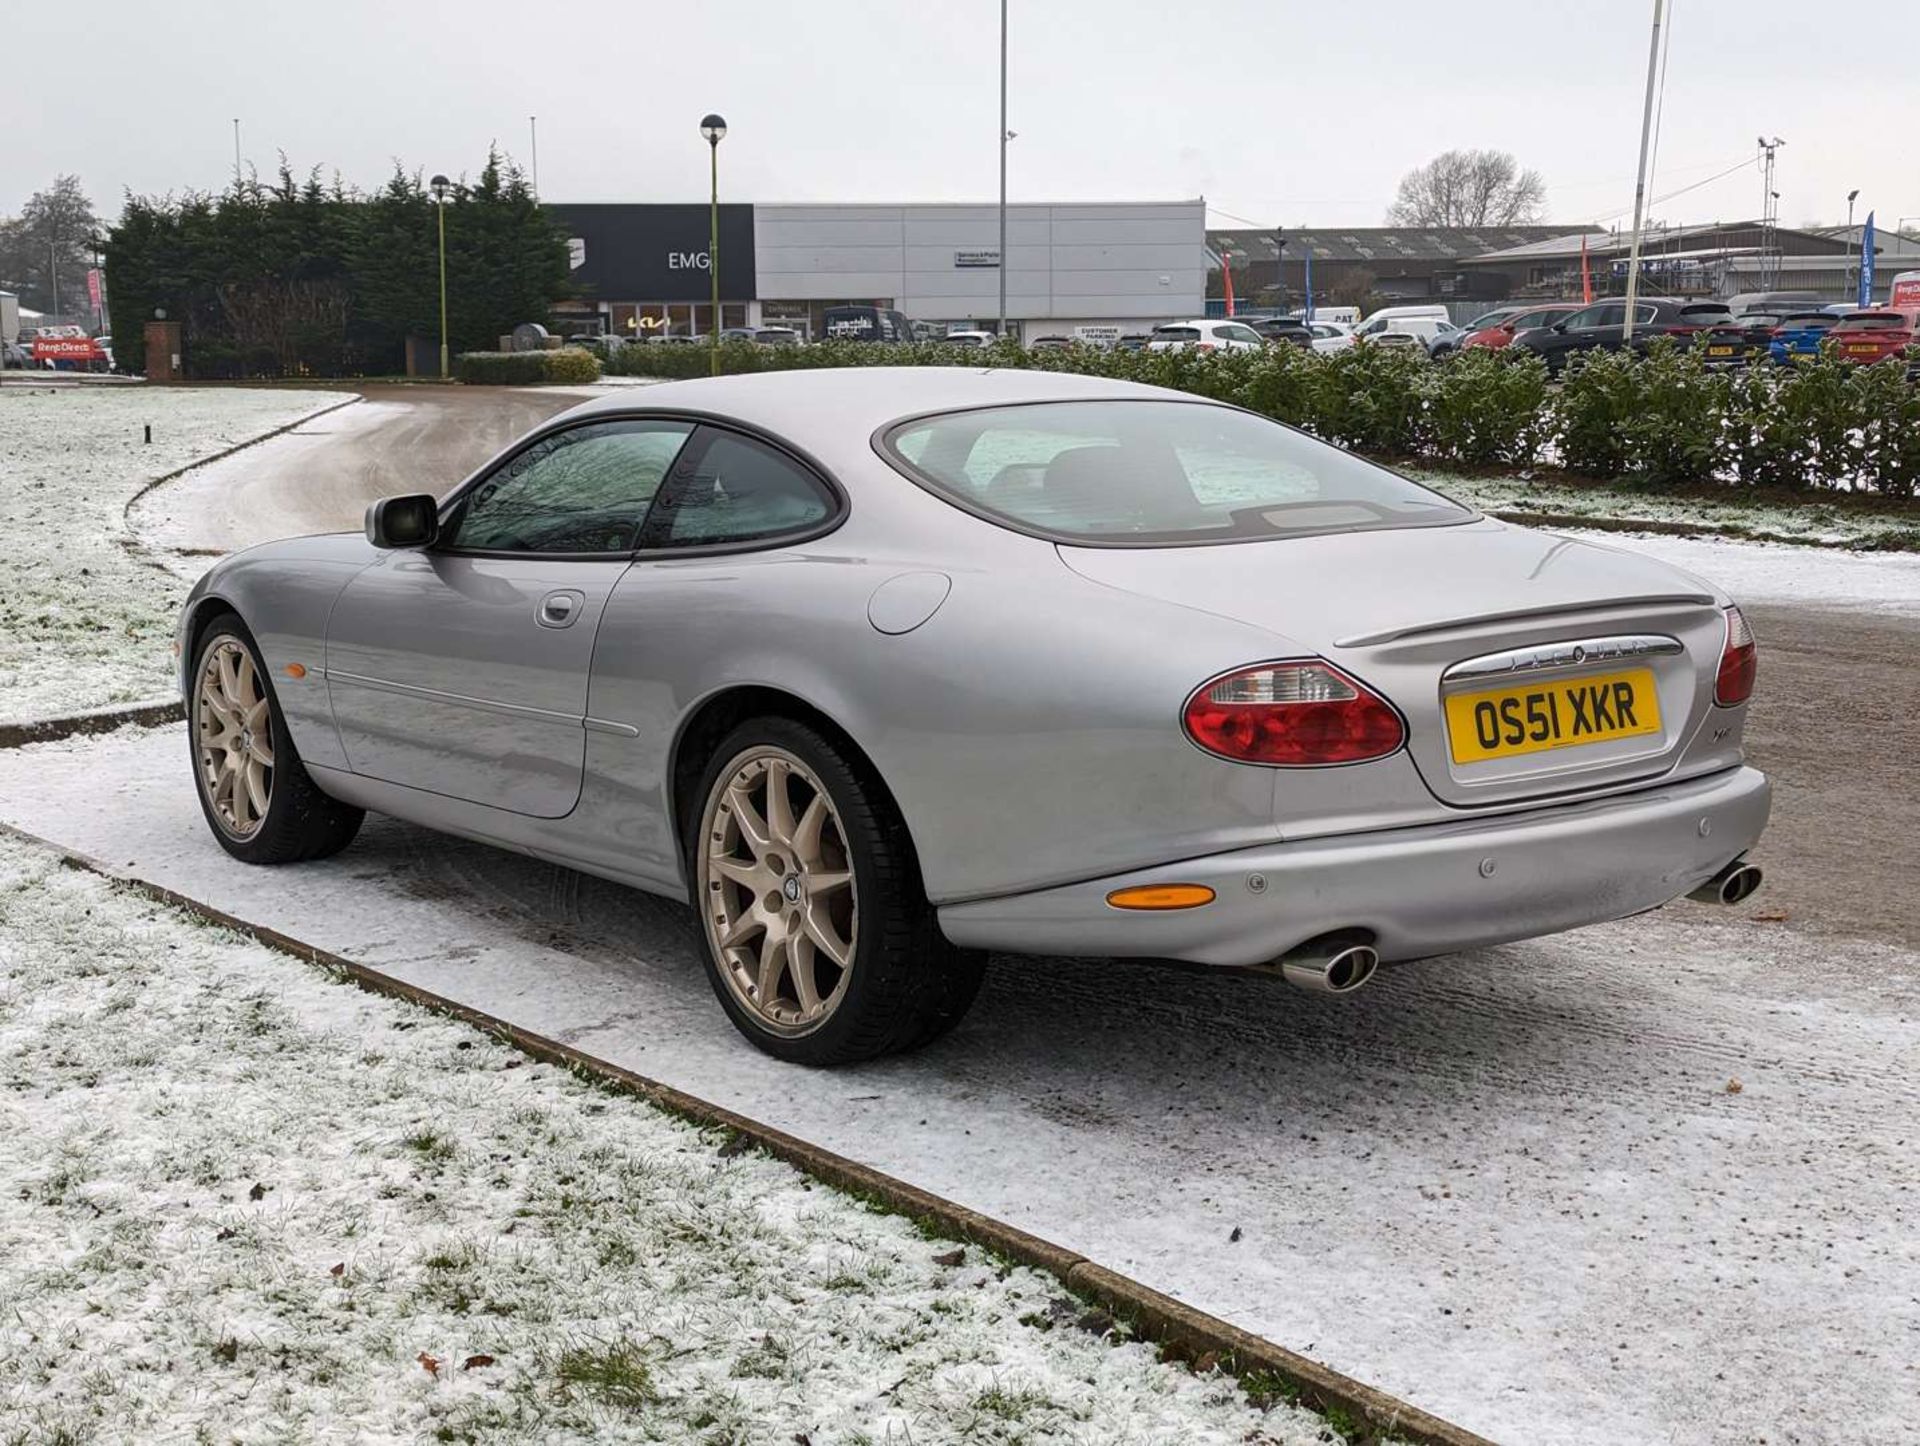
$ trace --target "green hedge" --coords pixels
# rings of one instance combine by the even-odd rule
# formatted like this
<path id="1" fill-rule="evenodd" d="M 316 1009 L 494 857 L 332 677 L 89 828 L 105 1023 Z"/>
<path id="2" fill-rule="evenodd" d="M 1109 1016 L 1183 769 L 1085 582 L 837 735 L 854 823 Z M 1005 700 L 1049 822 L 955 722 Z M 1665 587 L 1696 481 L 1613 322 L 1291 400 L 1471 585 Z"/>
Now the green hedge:
<path id="1" fill-rule="evenodd" d="M 468 352 L 457 355 L 454 368 L 456 378 L 463 383 L 489 385 L 587 384 L 598 381 L 602 365 L 592 352 L 577 346 L 552 350 L 517 352 Z"/>
<path id="2" fill-rule="evenodd" d="M 1474 349 L 1437 364 L 1415 350 L 1363 346 L 1324 355 L 1289 346 L 1233 352 L 1107 350 L 1078 346 L 1032 353 L 1007 341 L 979 351 L 936 342 L 899 347 L 850 342 L 768 347 L 732 340 L 719 347 L 722 373 L 852 366 L 988 366 L 1076 372 L 1170 387 L 1244 406 L 1353 450 L 1389 459 L 1423 459 L 1447 465 L 1525 467 L 1552 460 L 1574 474 L 1664 486 L 1723 483 L 1814 489 L 1846 486 L 1901 497 L 1920 495 L 1920 395 L 1899 364 L 1852 365 L 1829 353 L 1796 367 L 1756 366 L 1740 372 L 1708 371 L 1698 356 L 1658 338 L 1645 355 L 1596 352 L 1575 359 L 1554 389 L 1539 358 L 1523 352 Z M 710 355 L 704 346 L 643 344 L 616 349 L 605 364 L 607 372 L 677 378 L 708 375 Z"/>

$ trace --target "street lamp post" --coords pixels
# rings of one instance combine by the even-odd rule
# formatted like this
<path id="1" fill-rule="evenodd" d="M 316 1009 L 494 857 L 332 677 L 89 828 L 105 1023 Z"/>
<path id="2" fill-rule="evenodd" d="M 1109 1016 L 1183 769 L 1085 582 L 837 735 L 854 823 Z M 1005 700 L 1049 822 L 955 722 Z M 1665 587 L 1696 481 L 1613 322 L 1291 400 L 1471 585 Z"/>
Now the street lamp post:
<path id="1" fill-rule="evenodd" d="M 444 380 L 450 376 L 446 274 L 445 213 L 451 183 L 445 175 L 437 174 L 431 179 L 430 186 L 435 199 L 438 223 L 440 336 L 440 376 Z"/>
<path id="2" fill-rule="evenodd" d="M 1854 209 L 1859 189 L 1849 190 L 1847 197 L 1848 207 L 1848 229 L 1846 278 L 1847 294 L 1852 296 L 1855 286 L 1854 279 L 1853 254 L 1856 238 L 1853 231 Z"/>
<path id="3" fill-rule="evenodd" d="M 728 131 L 724 118 L 715 113 L 709 113 L 700 122 L 700 132 L 709 143 L 711 192 L 710 207 L 710 243 L 708 257 L 711 293 L 711 315 L 709 332 L 710 374 L 716 376 L 720 373 L 719 339 L 720 335 L 720 289 L 718 259 L 718 221 L 717 154 L 718 145 Z"/>

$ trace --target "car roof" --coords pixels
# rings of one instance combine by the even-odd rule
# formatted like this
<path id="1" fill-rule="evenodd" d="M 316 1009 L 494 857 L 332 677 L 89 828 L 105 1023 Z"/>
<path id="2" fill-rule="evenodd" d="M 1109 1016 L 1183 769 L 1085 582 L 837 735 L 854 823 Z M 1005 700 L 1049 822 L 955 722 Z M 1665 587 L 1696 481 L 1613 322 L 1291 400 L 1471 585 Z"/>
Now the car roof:
<path id="1" fill-rule="evenodd" d="M 561 414 L 568 421 L 605 414 L 675 412 L 717 416 L 761 428 L 825 458 L 845 453 L 851 443 L 864 452 L 872 432 L 898 419 L 925 413 L 1032 402 L 1109 399 L 1205 401 L 1188 393 L 1119 380 L 1025 369 L 954 367 L 861 367 L 764 372 L 669 382 L 593 399 Z"/>

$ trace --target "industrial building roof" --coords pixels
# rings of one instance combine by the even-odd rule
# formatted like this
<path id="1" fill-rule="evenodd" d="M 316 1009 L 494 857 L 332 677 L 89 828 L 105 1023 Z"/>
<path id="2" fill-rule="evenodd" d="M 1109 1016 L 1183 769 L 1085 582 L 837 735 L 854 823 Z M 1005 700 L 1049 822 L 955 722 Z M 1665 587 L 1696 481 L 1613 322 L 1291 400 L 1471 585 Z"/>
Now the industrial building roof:
<path id="1" fill-rule="evenodd" d="M 1257 261 L 1271 261 L 1277 253 L 1276 237 L 1284 237 L 1286 258 L 1300 261 L 1310 252 L 1314 260 L 1349 261 L 1446 260 L 1504 250 L 1567 235 L 1564 224 L 1485 227 L 1336 227 L 1248 229 L 1208 229 L 1208 246 L 1216 252 L 1224 243 L 1238 255 Z"/>

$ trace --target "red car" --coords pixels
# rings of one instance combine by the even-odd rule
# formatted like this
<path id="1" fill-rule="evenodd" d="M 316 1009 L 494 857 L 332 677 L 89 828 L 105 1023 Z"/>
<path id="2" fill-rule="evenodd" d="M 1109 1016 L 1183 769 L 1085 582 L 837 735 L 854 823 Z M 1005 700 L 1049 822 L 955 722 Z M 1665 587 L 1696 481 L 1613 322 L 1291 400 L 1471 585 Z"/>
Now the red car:
<path id="1" fill-rule="evenodd" d="M 1494 314 L 1495 319 L 1488 324 L 1471 331 L 1462 343 L 1463 347 L 1505 348 L 1523 331 L 1548 327 L 1581 309 L 1579 303 L 1554 303 Z"/>
<path id="2" fill-rule="evenodd" d="M 1920 309 L 1855 311 L 1844 316 L 1826 333 L 1826 340 L 1836 348 L 1841 359 L 1861 363 L 1871 363 L 1902 356 L 1906 348 L 1916 343 Z"/>

